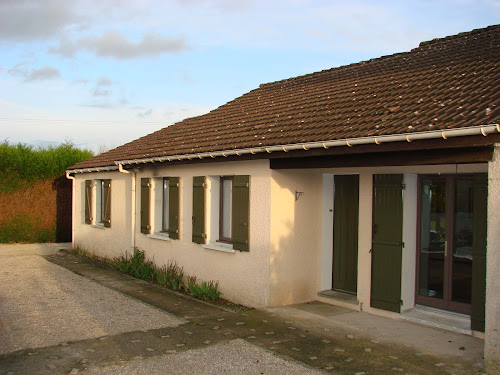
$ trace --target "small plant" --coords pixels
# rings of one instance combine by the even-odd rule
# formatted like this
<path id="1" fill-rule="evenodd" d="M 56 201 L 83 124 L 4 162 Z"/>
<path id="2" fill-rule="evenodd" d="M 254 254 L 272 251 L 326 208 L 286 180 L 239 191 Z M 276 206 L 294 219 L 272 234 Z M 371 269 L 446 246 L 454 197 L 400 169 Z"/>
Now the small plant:
<path id="1" fill-rule="evenodd" d="M 198 292 L 198 287 L 196 283 L 197 278 L 195 277 L 197 276 L 188 276 L 187 279 L 187 286 L 186 291 L 193 295 L 194 296 L 196 296 Z"/>
<path id="2" fill-rule="evenodd" d="M 210 281 L 204 281 L 200 284 L 197 284 L 197 280 L 196 277 L 191 276 L 187 278 L 188 282 L 188 288 L 190 293 L 194 296 L 198 298 L 206 300 L 208 299 L 212 300 L 216 300 L 220 297 L 221 293 L 218 288 L 218 282 Z"/>
<path id="3" fill-rule="evenodd" d="M 183 267 L 179 267 L 175 261 L 171 261 L 166 268 L 166 276 L 167 280 L 166 285 L 177 291 L 182 289 L 184 285 L 183 281 L 184 275 Z"/>
<path id="4" fill-rule="evenodd" d="M 164 267 L 158 268 L 155 271 L 155 280 L 158 284 L 163 286 L 166 285 L 167 281 L 166 268 L 164 265 Z"/>

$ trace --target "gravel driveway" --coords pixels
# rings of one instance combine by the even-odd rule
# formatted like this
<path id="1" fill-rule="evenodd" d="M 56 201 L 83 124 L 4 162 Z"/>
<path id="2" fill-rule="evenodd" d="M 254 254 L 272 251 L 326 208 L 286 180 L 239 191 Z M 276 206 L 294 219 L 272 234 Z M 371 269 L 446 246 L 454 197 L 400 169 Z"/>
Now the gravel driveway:
<path id="1" fill-rule="evenodd" d="M 85 371 L 85 375 L 139 375 L 143 374 L 154 375 L 161 375 L 166 373 L 164 369 L 168 368 L 168 373 L 182 375 L 211 375 L 228 374 L 237 375 L 256 374 L 293 375 L 312 375 L 324 373 L 298 363 L 275 355 L 270 352 L 237 338 L 225 344 L 220 344 L 202 349 L 192 350 L 181 353 L 134 361 L 118 366 L 111 366 L 103 368 L 91 368 Z"/>
<path id="2" fill-rule="evenodd" d="M 0 253 L 0 355 L 24 349 L 51 346 L 66 342 L 119 334 L 121 333 L 177 326 L 184 321 L 151 306 L 100 285 L 95 282 L 64 269 L 47 261 L 41 256 L 56 252 L 59 247 L 52 245 L 1 245 Z"/>

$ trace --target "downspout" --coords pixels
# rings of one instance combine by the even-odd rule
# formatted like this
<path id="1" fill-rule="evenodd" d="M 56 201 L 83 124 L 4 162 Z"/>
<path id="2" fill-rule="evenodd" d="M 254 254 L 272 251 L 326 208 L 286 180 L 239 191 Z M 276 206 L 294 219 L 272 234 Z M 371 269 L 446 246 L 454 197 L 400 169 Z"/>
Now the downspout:
<path id="1" fill-rule="evenodd" d="M 76 247 L 75 246 L 75 240 L 74 236 L 75 230 L 75 223 L 74 219 L 75 215 L 75 206 L 76 186 L 76 180 L 75 176 L 72 176 L 69 171 L 66 171 L 66 178 L 72 180 L 72 218 L 71 216 L 72 224 L 71 226 L 72 230 L 72 248 Z"/>
<path id="2" fill-rule="evenodd" d="M 132 237 L 131 240 L 131 244 L 132 252 L 136 249 L 136 236 L 135 232 L 136 214 L 136 173 L 131 171 L 125 170 L 122 164 L 118 164 L 118 169 L 120 173 L 131 174 L 132 179 L 131 204 L 132 213 L 131 224 L 131 233 Z"/>

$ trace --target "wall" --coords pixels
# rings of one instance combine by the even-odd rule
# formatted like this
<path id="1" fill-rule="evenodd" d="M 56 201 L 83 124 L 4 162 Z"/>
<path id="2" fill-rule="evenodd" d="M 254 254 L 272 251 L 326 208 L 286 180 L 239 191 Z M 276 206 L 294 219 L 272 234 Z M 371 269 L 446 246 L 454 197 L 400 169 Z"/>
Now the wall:
<path id="1" fill-rule="evenodd" d="M 218 280 L 223 298 L 250 306 L 266 306 L 269 302 L 269 246 L 270 228 L 269 221 L 270 213 L 269 200 L 271 195 L 269 162 L 265 161 L 222 162 L 153 168 L 146 168 L 137 173 L 136 180 L 139 197 L 140 179 L 147 177 L 180 177 L 180 240 L 160 239 L 140 233 L 140 199 L 137 200 L 136 213 L 135 239 L 137 248 L 145 251 L 146 257 L 161 266 L 173 260 L 184 268 L 185 273 L 203 280 Z M 194 176 L 221 176 L 224 175 L 250 175 L 250 215 L 249 234 L 250 252 L 233 251 L 227 252 L 207 248 L 192 242 L 192 185 Z M 208 230 L 210 214 L 208 207 L 205 214 Z M 210 203 L 208 197 L 213 193 L 208 186 L 205 199 Z"/>
<path id="2" fill-rule="evenodd" d="M 487 231 L 488 235 L 487 248 L 486 313 L 485 342 L 485 359 L 489 373 L 500 373 L 500 275 L 500 179 L 500 145 L 497 145 L 495 152 L 493 161 L 489 163 L 488 172 L 488 224 Z"/>
<path id="3" fill-rule="evenodd" d="M 113 258 L 128 254 L 132 254 L 133 250 L 133 246 L 131 232 L 131 212 L 132 202 L 131 198 L 132 184 L 132 176 L 117 172 L 107 172 L 76 174 L 74 184 L 73 246 L 77 247 L 103 257 Z M 101 228 L 91 225 L 85 223 L 85 180 L 96 180 L 99 179 L 111 179 L 111 228 Z M 95 207 L 95 196 L 93 203 Z"/>
<path id="4" fill-rule="evenodd" d="M 270 263 L 271 269 L 270 288 L 271 294 L 270 305 L 273 306 L 290 304 L 313 300 L 318 292 L 317 286 L 320 281 L 321 252 L 322 184 L 322 173 L 306 171 L 272 170 L 271 203 L 271 252 Z M 300 195 L 296 199 L 296 190 Z"/>

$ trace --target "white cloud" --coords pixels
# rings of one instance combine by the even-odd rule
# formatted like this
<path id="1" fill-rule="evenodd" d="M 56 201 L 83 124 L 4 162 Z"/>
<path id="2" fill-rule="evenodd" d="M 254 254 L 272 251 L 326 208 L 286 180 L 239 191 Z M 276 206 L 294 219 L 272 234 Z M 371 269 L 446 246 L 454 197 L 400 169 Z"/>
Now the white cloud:
<path id="1" fill-rule="evenodd" d="M 100 36 L 86 36 L 75 41 L 71 41 L 66 38 L 61 39 L 59 46 L 50 48 L 49 52 L 58 54 L 67 57 L 73 57 L 78 51 L 85 50 L 102 57 L 110 57 L 118 59 L 128 59 L 140 57 L 146 57 L 157 56 L 166 53 L 178 53 L 189 49 L 184 38 L 175 38 L 167 37 L 151 33 L 144 33 L 141 40 L 137 42 L 130 41 L 120 32 L 116 30 L 107 30 Z"/>
<path id="2" fill-rule="evenodd" d="M 60 77 L 60 73 L 58 69 L 57 69 L 53 67 L 47 66 L 42 68 L 31 71 L 27 77 L 26 76 L 26 81 L 31 81 L 44 80 L 55 79 Z"/>
<path id="3" fill-rule="evenodd" d="M 25 82 L 45 80 L 55 79 L 61 77 L 60 71 L 56 68 L 51 66 L 47 66 L 37 69 L 33 69 L 30 67 L 30 63 L 26 61 L 22 61 L 14 66 L 14 67 L 8 70 L 8 73 L 14 76 L 19 76 L 23 77 Z"/>
<path id="4" fill-rule="evenodd" d="M 59 32 L 66 26 L 76 20 L 70 8 L 71 2 L 67 1 L 53 0 L 40 1 L 30 0 L 2 0 L 0 3 L 0 18 L 1 22 L 0 31 L 0 39 L 10 40 L 14 41 L 37 40 L 55 36 Z"/>
<path id="5" fill-rule="evenodd" d="M 112 91 L 111 92 L 110 87 L 114 84 L 109 78 L 105 77 L 100 77 L 97 82 L 95 87 L 93 91 L 93 96 L 107 96 L 111 95 Z"/>

